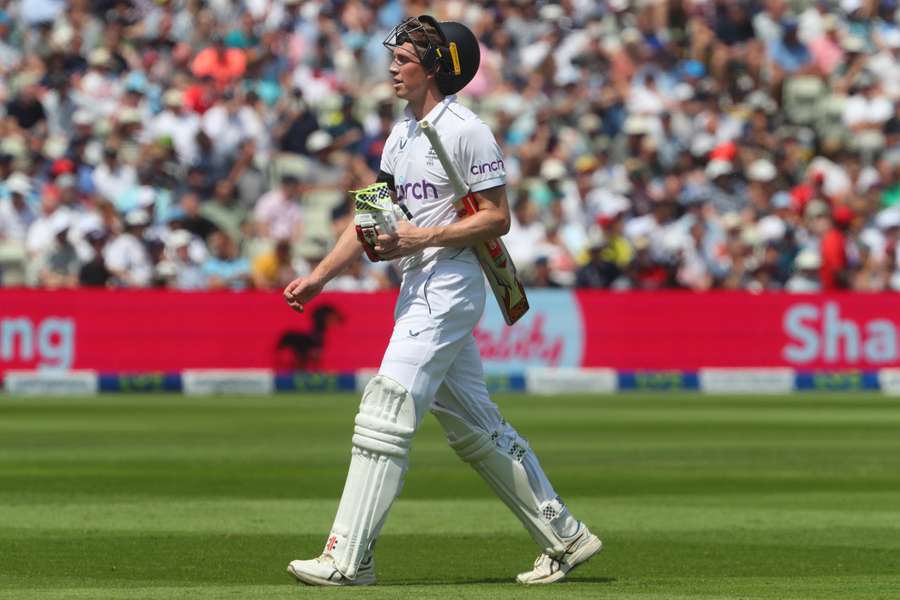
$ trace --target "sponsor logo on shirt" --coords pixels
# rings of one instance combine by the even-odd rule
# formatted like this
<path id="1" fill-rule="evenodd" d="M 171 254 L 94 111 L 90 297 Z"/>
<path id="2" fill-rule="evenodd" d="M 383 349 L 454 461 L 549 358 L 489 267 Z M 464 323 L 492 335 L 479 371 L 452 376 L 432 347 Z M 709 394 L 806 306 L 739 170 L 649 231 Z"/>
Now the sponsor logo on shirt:
<path id="1" fill-rule="evenodd" d="M 504 163 L 502 159 L 496 160 L 479 164 L 473 164 L 470 170 L 472 175 L 479 175 L 488 172 L 496 172 L 504 170 Z"/>
<path id="2" fill-rule="evenodd" d="M 426 199 L 431 195 L 436 199 L 438 198 L 438 191 L 435 185 L 424 179 L 420 181 L 401 184 L 397 186 L 397 199 L 401 201 L 411 197 L 419 200 Z"/>

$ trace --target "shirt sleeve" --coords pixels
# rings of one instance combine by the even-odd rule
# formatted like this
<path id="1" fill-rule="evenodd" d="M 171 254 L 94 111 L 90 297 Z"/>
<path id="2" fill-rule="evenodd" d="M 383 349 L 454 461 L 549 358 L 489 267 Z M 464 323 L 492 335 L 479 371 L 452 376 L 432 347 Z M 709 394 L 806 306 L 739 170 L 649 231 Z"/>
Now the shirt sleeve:
<path id="1" fill-rule="evenodd" d="M 492 133 L 487 125 L 480 121 L 466 129 L 459 138 L 459 151 L 457 156 L 464 180 L 473 192 L 477 192 L 506 184 L 506 175 L 503 154 Z"/>
<path id="2" fill-rule="evenodd" d="M 397 149 L 399 138 L 396 125 L 391 131 L 386 141 L 382 152 L 379 170 L 384 173 L 393 176 L 395 173 L 395 167 L 397 155 Z"/>

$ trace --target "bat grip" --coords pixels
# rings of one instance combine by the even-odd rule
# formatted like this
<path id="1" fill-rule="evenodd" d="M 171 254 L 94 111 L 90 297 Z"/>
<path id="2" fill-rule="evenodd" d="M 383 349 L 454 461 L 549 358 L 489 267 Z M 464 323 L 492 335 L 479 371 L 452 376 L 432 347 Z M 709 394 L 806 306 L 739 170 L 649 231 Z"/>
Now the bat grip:
<path id="1" fill-rule="evenodd" d="M 374 251 L 374 249 L 366 240 L 361 227 L 357 224 L 356 229 L 357 237 L 361 244 L 368 258 L 373 262 L 378 262 L 382 260 L 380 256 Z"/>

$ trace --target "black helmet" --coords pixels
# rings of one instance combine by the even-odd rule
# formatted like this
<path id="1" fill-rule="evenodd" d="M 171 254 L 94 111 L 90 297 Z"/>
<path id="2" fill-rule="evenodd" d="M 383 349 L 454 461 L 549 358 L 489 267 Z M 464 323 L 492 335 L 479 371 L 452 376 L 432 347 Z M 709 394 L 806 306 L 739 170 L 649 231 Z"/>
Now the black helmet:
<path id="1" fill-rule="evenodd" d="M 445 95 L 455 94 L 466 86 L 476 74 L 480 64 L 480 51 L 477 38 L 465 25 L 457 22 L 439 22 L 428 14 L 408 19 L 393 29 L 384 42 L 390 50 L 407 42 L 412 42 L 417 55 L 424 68 L 436 71 L 436 82 L 441 93 Z"/>

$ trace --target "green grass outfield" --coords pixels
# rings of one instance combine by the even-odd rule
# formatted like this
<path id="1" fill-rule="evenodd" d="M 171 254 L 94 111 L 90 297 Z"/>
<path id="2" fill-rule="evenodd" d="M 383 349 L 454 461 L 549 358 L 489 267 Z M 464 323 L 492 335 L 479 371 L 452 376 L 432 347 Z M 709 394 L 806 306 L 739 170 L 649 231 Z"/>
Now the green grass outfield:
<path id="1" fill-rule="evenodd" d="M 467 598 L 754 599 L 895 599 L 900 597 L 900 401 L 882 396 L 826 394 L 760 398 L 638 393 L 596 397 L 498 396 L 503 413 L 531 441 L 561 495 L 604 539 L 606 549 L 563 584 L 527 590 L 513 583 L 514 574 L 528 567 L 538 552 L 524 531 L 478 477 L 451 452 L 431 416 L 414 443 L 411 470 L 375 552 L 380 586 L 368 589 L 313 589 L 296 585 L 284 569 L 289 560 L 320 553 L 342 489 L 357 398 L 349 395 L 202 399 L 171 395 L 103 396 L 85 399 L 14 399 L 0 396 L 0 599 L 279 599 L 308 597 L 399 598 Z"/>

